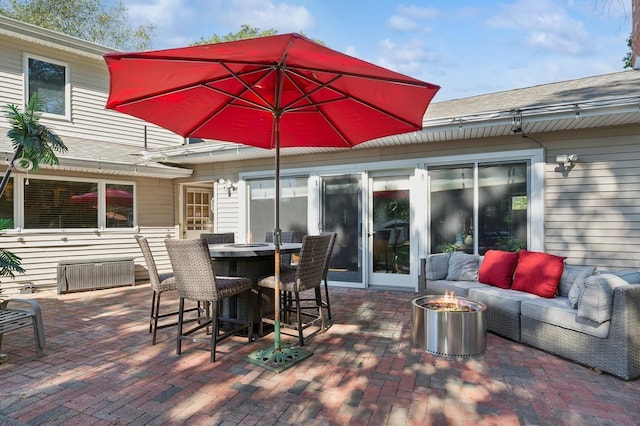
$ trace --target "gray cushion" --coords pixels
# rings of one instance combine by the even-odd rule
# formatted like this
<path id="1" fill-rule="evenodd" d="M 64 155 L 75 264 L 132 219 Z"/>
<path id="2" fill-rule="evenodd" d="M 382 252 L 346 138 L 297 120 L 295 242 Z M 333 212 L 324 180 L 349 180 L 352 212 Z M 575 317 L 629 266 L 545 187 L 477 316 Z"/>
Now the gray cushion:
<path id="1" fill-rule="evenodd" d="M 437 280 L 432 281 L 427 281 L 427 289 L 431 293 L 441 294 L 450 293 L 457 297 L 467 297 L 470 288 L 481 288 L 490 287 L 489 285 L 480 283 L 477 281 L 457 281 Z"/>
<path id="2" fill-rule="evenodd" d="M 616 271 L 600 271 L 601 274 L 612 274 L 618 276 L 622 278 L 630 284 L 640 284 L 640 272 L 632 270 L 620 270 Z"/>
<path id="3" fill-rule="evenodd" d="M 448 273 L 446 279 L 456 281 L 477 281 L 478 279 L 479 256 L 465 253 L 463 252 L 453 252 L 449 258 L 449 262 Z"/>
<path id="4" fill-rule="evenodd" d="M 601 323 L 607 321 L 611 318 L 612 307 L 614 288 L 630 284 L 618 276 L 611 274 L 600 274 L 588 277 L 584 282 L 585 286 L 578 303 L 578 316 L 587 319 Z"/>
<path id="5" fill-rule="evenodd" d="M 525 300 L 533 300 L 541 297 L 531 293 L 508 289 L 503 289 L 495 287 L 496 286 L 487 285 L 487 287 L 481 288 L 470 288 L 468 294 L 469 299 L 485 303 L 489 307 L 498 308 L 503 311 L 509 312 L 515 314 L 520 314 L 521 310 L 521 302 Z"/>
<path id="6" fill-rule="evenodd" d="M 575 310 L 570 307 L 567 297 L 557 297 L 555 298 L 539 298 L 532 300 L 521 301 L 521 315 L 528 318 L 594 336 L 600 338 L 606 338 L 608 335 L 611 321 L 599 323 L 578 316 Z"/>
<path id="7" fill-rule="evenodd" d="M 445 279 L 448 273 L 448 269 L 450 253 L 440 253 L 436 254 L 432 254 L 427 256 L 426 261 L 426 268 L 425 275 L 427 280 L 438 280 Z"/>
<path id="8" fill-rule="evenodd" d="M 579 299 L 581 295 L 584 290 L 584 282 L 587 278 L 595 273 L 595 268 L 589 268 L 591 273 L 587 273 L 587 269 L 577 273 L 570 289 L 566 296 L 568 297 L 570 305 L 573 309 L 577 309 Z M 565 270 L 566 268 L 569 266 L 565 266 Z M 563 274 L 564 277 L 564 271 Z M 562 294 L 559 295 L 562 296 Z"/>
<path id="9" fill-rule="evenodd" d="M 589 266 L 579 266 L 565 265 L 563 271 L 559 284 L 558 291 L 558 295 L 562 297 L 568 297 L 571 289 L 576 281 L 582 282 L 595 271 L 595 267 Z M 577 297 L 576 299 L 576 307 L 577 305 Z"/>

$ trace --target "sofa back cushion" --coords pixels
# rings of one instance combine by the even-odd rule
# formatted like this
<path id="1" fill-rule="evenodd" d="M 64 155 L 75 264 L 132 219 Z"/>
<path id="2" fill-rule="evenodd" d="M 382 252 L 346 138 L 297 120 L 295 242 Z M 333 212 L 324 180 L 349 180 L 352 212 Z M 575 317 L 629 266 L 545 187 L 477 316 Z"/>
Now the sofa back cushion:
<path id="1" fill-rule="evenodd" d="M 478 281 L 478 270 L 480 257 L 477 255 L 469 254 L 462 252 L 452 252 L 449 258 L 449 262 L 448 271 L 446 279 L 453 281 Z"/>
<path id="2" fill-rule="evenodd" d="M 628 270 L 624 269 L 626 270 L 608 271 L 603 270 L 599 272 L 602 274 L 612 274 L 622 278 L 630 284 L 640 284 L 640 272 L 633 270 Z"/>
<path id="3" fill-rule="evenodd" d="M 563 272 L 564 262 L 565 257 L 539 252 L 531 252 L 523 249 L 519 251 L 519 256 L 515 271 L 511 289 L 532 293 L 542 297 L 549 298 L 555 297 L 561 276 Z"/>
<path id="4" fill-rule="evenodd" d="M 510 252 L 498 250 L 489 250 L 484 254 L 484 259 L 479 268 L 478 274 L 479 278 L 479 282 L 496 286 L 500 288 L 507 289 L 511 287 L 514 271 L 520 255 L 516 252 Z"/>
<path id="5" fill-rule="evenodd" d="M 426 279 L 430 281 L 439 280 L 443 280 L 447 277 L 449 265 L 449 261 L 450 253 L 440 253 L 436 254 L 431 254 L 427 256 L 426 261 L 426 268 L 425 275 Z"/>

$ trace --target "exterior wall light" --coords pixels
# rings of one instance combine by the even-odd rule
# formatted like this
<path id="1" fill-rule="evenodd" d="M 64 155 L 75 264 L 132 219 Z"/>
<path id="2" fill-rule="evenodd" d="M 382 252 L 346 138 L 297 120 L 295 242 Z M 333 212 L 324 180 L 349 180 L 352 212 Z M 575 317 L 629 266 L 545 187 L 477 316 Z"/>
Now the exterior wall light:
<path id="1" fill-rule="evenodd" d="M 556 162 L 560 165 L 565 169 L 570 169 L 574 167 L 576 162 L 578 158 L 577 154 L 562 154 L 556 156 Z"/>
<path id="2" fill-rule="evenodd" d="M 220 178 L 217 183 L 222 186 L 225 191 L 227 192 L 229 197 L 231 196 L 231 193 L 237 191 L 237 185 L 229 180 L 230 179 L 224 179 Z"/>

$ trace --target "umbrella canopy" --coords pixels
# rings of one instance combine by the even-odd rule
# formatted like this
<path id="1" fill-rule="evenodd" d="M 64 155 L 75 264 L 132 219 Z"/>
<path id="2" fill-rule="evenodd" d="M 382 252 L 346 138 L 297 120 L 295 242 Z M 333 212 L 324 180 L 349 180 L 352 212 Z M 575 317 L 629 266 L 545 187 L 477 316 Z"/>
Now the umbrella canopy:
<path id="1" fill-rule="evenodd" d="M 133 195 L 132 193 L 121 189 L 107 188 L 105 192 L 107 203 L 107 205 L 117 205 L 128 206 L 132 205 L 133 199 Z M 79 194 L 71 196 L 71 202 L 78 203 L 83 203 L 97 205 L 98 193 L 96 192 L 88 192 L 90 193 Z"/>
<path id="2" fill-rule="evenodd" d="M 280 147 L 347 147 L 372 139 L 421 129 L 425 110 L 439 87 L 366 62 L 330 49 L 297 34 L 286 34 L 245 40 L 156 51 L 106 54 L 105 58 L 110 74 L 110 91 L 107 108 L 135 116 L 170 130 L 184 137 L 215 139 L 266 148 L 276 148 L 275 116 L 280 117 Z"/>
<path id="3" fill-rule="evenodd" d="M 145 120 L 170 130 L 184 137 L 214 139 L 265 148 L 275 148 L 275 295 L 275 358 L 280 351 L 279 312 L 280 249 L 279 245 L 280 147 L 350 147 L 369 140 L 391 135 L 420 130 L 426 108 L 440 87 L 424 82 L 335 51 L 297 34 L 286 34 L 275 36 L 157 51 L 106 54 L 105 58 L 110 74 L 110 90 L 107 107 Z"/>

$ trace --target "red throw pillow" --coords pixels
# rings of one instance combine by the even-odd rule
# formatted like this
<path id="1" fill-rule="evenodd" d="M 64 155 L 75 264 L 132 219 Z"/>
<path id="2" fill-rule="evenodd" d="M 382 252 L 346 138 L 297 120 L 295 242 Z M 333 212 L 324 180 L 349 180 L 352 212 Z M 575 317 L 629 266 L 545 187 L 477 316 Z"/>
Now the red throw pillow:
<path id="1" fill-rule="evenodd" d="M 511 288 L 517 290 L 531 293 L 542 297 L 549 298 L 555 297 L 557 289 L 564 267 L 564 260 L 567 257 L 562 257 L 540 252 L 532 252 L 522 249 L 519 253 L 519 258 L 517 263 Z"/>
<path id="2" fill-rule="evenodd" d="M 507 289 L 511 288 L 514 271 L 520 255 L 516 252 L 510 252 L 498 250 L 488 250 L 485 254 L 479 269 L 479 282 L 492 285 L 500 288 Z"/>

